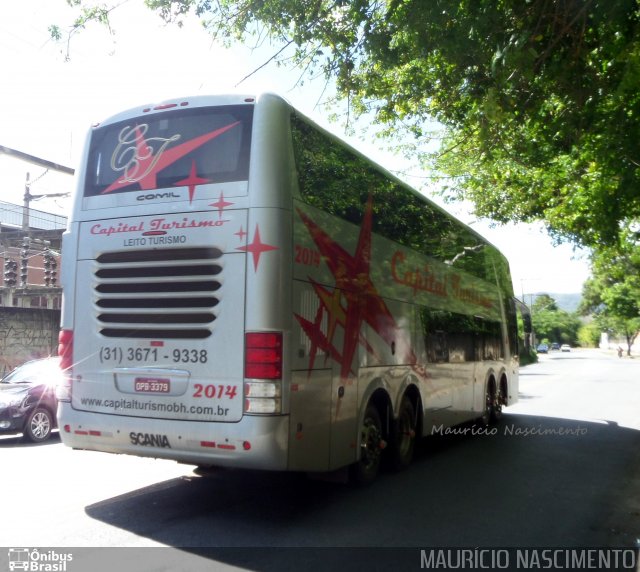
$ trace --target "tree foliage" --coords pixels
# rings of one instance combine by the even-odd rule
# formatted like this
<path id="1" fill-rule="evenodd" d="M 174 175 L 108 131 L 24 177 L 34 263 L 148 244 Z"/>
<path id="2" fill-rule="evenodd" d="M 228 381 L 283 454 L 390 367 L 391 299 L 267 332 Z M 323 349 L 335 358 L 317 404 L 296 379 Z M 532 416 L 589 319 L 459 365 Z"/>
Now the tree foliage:
<path id="1" fill-rule="evenodd" d="M 573 345 L 578 341 L 578 334 L 581 324 L 579 318 L 575 315 L 559 308 L 555 300 L 547 294 L 543 294 L 536 298 L 531 308 L 533 328 L 537 338 L 542 341 L 549 342 L 565 343 Z"/>
<path id="2" fill-rule="evenodd" d="M 578 331 L 578 343 L 583 347 L 598 347 L 601 340 L 601 335 L 602 329 L 596 322 L 592 321 L 582 325 Z"/>
<path id="3" fill-rule="evenodd" d="M 205 18 L 211 31 L 228 39 L 246 39 L 253 34 L 267 33 L 283 45 L 295 45 L 295 65 L 320 70 L 336 81 L 338 91 L 356 113 L 369 112 L 394 135 L 402 127 L 422 142 L 429 120 L 435 119 L 446 127 L 446 135 L 433 165 L 449 179 L 448 196 L 472 199 L 478 213 L 502 221 L 544 220 L 555 234 L 587 245 L 614 244 L 621 220 L 640 215 L 639 182 L 640 48 L 638 33 L 639 8 L 636 0 L 462 0 L 322 0 L 148 0 L 148 5 L 171 19 L 192 9 Z"/>
<path id="4" fill-rule="evenodd" d="M 618 244 L 620 224 L 640 218 L 640 146 L 640 49 L 638 0 L 146 0 L 147 5 L 169 21 L 177 21 L 189 11 L 199 15 L 213 34 L 227 41 L 259 42 L 266 36 L 289 52 L 274 48 L 273 57 L 285 58 L 303 74 L 321 73 L 335 81 L 337 92 L 355 114 L 370 113 L 391 137 L 410 135 L 426 166 L 444 178 L 446 197 L 471 199 L 477 214 L 501 222 L 542 220 L 556 237 L 592 247 Z M 445 129 L 437 154 L 424 151 L 435 118 Z M 67 0 L 76 5 L 84 0 Z"/>
<path id="5" fill-rule="evenodd" d="M 630 353 L 632 345 L 640 332 L 640 241 L 634 238 L 634 233 L 627 233 L 628 237 L 621 239 L 621 246 L 603 249 L 594 254 L 592 267 L 593 275 L 584 285 L 582 303 L 580 309 L 583 314 L 593 314 L 601 329 L 624 338 L 627 344 L 627 352 Z"/>

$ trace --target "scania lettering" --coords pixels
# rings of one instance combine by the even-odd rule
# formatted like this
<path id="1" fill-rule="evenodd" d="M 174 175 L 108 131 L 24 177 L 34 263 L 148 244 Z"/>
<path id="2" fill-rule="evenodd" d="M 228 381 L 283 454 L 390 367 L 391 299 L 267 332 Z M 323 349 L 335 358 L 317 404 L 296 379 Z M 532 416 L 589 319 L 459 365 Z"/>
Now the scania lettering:
<path id="1" fill-rule="evenodd" d="M 416 439 L 477 418 L 487 424 L 501 416 L 502 408 L 515 402 L 518 392 L 518 348 L 515 300 L 507 261 L 490 243 L 357 151 L 319 127 L 277 95 L 200 96 L 125 111 L 92 127 L 79 167 L 70 224 L 64 236 L 62 277 L 64 296 L 59 350 L 68 377 L 58 392 L 62 442 L 74 448 L 163 458 L 196 465 L 313 472 L 341 471 L 362 484 L 374 480 L 385 456 L 393 468 L 409 466 Z"/>
<path id="2" fill-rule="evenodd" d="M 157 434 L 147 434 L 130 432 L 130 440 L 133 445 L 137 445 L 154 447 L 171 448 L 171 446 L 167 435 Z"/>

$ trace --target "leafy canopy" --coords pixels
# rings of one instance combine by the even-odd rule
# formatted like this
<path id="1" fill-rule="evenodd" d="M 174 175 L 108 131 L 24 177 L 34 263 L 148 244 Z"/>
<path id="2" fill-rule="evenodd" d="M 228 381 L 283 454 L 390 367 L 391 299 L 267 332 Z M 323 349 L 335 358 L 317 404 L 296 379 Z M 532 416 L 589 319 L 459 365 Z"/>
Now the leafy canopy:
<path id="1" fill-rule="evenodd" d="M 555 238 L 593 247 L 617 244 L 621 225 L 640 218 L 640 73 L 639 0 L 146 0 L 147 5 L 169 21 L 177 21 L 189 11 L 199 15 L 213 34 L 228 41 L 248 41 L 269 36 L 277 45 L 295 50 L 289 64 L 308 74 L 320 72 L 335 83 L 338 96 L 346 100 L 354 114 L 370 113 L 388 135 L 399 138 L 409 136 L 424 165 L 443 178 L 445 197 L 472 200 L 477 214 L 502 222 L 543 220 Z M 438 152 L 427 152 L 434 118 L 444 127 Z M 290 58 L 290 53 L 274 48 L 274 57 Z M 73 4 L 87 4 L 86 0 L 67 0 Z"/>
<path id="2" fill-rule="evenodd" d="M 593 314 L 597 323 L 601 328 L 626 339 L 629 354 L 632 345 L 640 332 L 640 241 L 628 229 L 626 233 L 631 235 L 622 240 L 621 246 L 603 249 L 593 255 L 593 275 L 585 284 L 583 291 L 583 298 L 580 309 L 583 314 Z"/>
<path id="3" fill-rule="evenodd" d="M 578 332 L 580 328 L 580 320 L 576 315 L 560 309 L 557 304 L 555 299 L 547 294 L 542 294 L 536 298 L 532 305 L 531 310 L 533 326 L 534 331 L 538 339 L 547 343 L 549 342 L 566 343 L 573 345 L 578 341 Z"/>

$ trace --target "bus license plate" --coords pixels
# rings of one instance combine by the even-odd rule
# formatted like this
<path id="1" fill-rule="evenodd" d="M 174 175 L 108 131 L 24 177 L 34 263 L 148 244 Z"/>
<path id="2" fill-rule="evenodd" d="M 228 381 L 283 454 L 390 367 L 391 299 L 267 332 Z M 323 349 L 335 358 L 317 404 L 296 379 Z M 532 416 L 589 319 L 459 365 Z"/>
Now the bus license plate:
<path id="1" fill-rule="evenodd" d="M 170 380 L 165 378 L 136 377 L 135 380 L 134 388 L 136 392 L 143 393 L 170 393 Z"/>

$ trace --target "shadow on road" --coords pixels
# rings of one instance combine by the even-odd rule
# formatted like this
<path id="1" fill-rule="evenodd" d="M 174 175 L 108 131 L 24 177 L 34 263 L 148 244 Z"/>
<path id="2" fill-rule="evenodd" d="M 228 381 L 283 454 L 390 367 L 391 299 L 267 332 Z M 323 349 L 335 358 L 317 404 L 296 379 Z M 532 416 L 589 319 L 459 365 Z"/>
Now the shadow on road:
<path id="1" fill-rule="evenodd" d="M 453 546 L 497 547 L 634 546 L 635 534 L 640 528 L 640 515 L 626 500 L 640 497 L 640 467 L 636 458 L 640 445 L 640 432 L 615 425 L 523 415 L 507 415 L 500 424 L 487 430 L 470 424 L 423 440 L 409 469 L 401 473 L 384 473 L 372 486 L 362 489 L 311 480 L 297 474 L 220 470 L 205 477 L 194 475 L 163 482 L 85 507 L 88 516 L 143 537 L 232 565 L 248 566 L 257 570 L 270 569 L 263 564 L 265 547 L 406 547 Z M 255 547 L 250 552 L 240 547 Z"/>
<path id="2" fill-rule="evenodd" d="M 61 442 L 58 431 L 56 429 L 46 441 L 38 443 L 35 443 L 25 439 L 22 435 L 18 435 L 0 436 L 0 449 L 14 447 L 38 447 L 58 444 Z"/>

